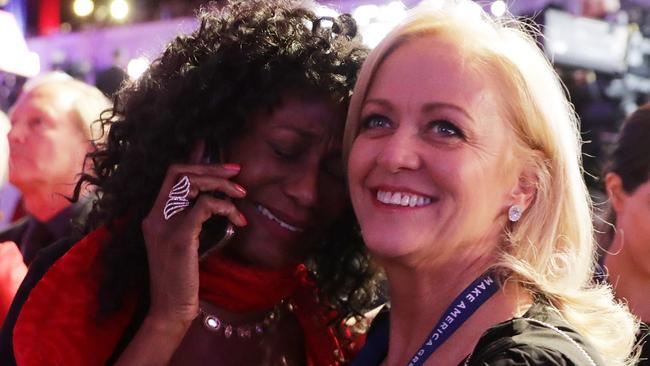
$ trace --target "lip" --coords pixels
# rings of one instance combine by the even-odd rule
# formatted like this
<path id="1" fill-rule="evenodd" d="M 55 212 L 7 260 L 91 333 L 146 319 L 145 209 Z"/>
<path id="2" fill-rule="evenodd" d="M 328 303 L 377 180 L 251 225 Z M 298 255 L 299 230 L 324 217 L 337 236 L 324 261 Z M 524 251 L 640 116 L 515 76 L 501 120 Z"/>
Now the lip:
<path id="1" fill-rule="evenodd" d="M 309 228 L 311 224 L 311 220 L 297 218 L 286 213 L 276 208 L 265 205 L 258 202 L 253 202 L 256 212 L 266 220 L 272 221 L 275 225 L 281 226 L 277 222 L 269 218 L 260 212 L 258 207 L 265 209 L 273 216 L 274 216 L 281 221 L 299 230 L 292 233 L 300 234 L 305 231 Z M 285 228 L 282 229 L 289 231 Z"/>

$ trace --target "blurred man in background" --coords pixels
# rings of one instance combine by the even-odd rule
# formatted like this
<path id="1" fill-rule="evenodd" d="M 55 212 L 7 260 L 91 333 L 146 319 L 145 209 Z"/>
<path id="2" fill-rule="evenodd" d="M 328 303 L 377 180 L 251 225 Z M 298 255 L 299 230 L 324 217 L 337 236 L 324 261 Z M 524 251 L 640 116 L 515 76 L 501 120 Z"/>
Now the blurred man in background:
<path id="1" fill-rule="evenodd" d="M 4 318 L 18 287 L 26 273 L 26 267 L 23 262 L 21 253 L 14 242 L 5 242 L 0 244 L 0 325 Z M 8 118 L 0 109 L 0 182 L 6 183 L 9 151 L 7 136 L 11 126 Z M 11 216 L 17 200 L 15 188 L 5 184 L 0 189 L 0 222 L 6 222 Z M 7 187 L 11 187 L 8 191 Z"/>
<path id="2" fill-rule="evenodd" d="M 76 180 L 83 168 L 84 156 L 94 148 L 93 139 L 99 137 L 99 123 L 92 124 L 99 118 L 101 112 L 109 107 L 109 100 L 96 88 L 71 78 L 45 77 L 34 83 L 28 83 L 10 112 L 11 128 L 8 137 L 10 148 L 9 171 L 9 181 L 21 191 L 26 216 L 0 233 L 0 241 L 13 241 L 17 243 L 25 264 L 29 265 L 39 250 L 59 239 L 74 233 L 75 223 L 82 221 L 90 205 L 88 198 L 73 204 L 66 198 L 72 196 Z"/>
<path id="3" fill-rule="evenodd" d="M 11 127 L 11 125 L 8 117 L 0 110 L 0 231 L 12 222 L 12 219 L 20 200 L 20 192 L 12 185 L 8 183 L 8 170 L 9 148 L 7 136 Z"/>

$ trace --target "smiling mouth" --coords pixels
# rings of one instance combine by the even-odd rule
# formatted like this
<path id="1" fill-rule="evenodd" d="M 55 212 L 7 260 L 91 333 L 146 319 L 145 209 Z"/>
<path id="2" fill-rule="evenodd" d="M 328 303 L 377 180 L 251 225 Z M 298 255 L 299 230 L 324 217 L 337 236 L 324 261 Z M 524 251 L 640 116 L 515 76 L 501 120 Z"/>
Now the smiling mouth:
<path id="1" fill-rule="evenodd" d="M 404 207 L 421 207 L 425 206 L 430 205 L 432 201 L 432 197 L 423 196 L 411 193 L 401 192 L 395 192 L 378 190 L 376 193 L 376 199 L 380 202 L 387 205 L 399 206 Z"/>
<path id="2" fill-rule="evenodd" d="M 304 231 L 304 229 L 291 225 L 285 222 L 278 218 L 274 215 L 266 208 L 265 207 L 258 204 L 254 207 L 256 207 L 257 211 L 267 218 L 276 223 L 281 227 L 289 231 L 298 233 Z"/>

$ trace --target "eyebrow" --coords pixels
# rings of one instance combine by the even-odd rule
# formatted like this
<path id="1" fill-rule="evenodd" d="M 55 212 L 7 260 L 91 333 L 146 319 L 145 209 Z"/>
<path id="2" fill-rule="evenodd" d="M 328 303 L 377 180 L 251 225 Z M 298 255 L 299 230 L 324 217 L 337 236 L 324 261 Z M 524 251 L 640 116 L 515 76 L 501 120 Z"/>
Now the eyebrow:
<path id="1" fill-rule="evenodd" d="M 295 126 L 289 125 L 282 125 L 274 127 L 278 129 L 291 131 L 297 134 L 303 138 L 310 139 L 314 139 L 319 137 L 318 133 L 313 131 L 300 128 Z"/>
<path id="2" fill-rule="evenodd" d="M 474 120 L 464 109 L 456 105 L 451 103 L 439 102 L 432 102 L 428 103 L 425 103 L 421 109 L 423 113 L 430 112 L 439 109 L 451 109 L 455 111 L 460 113 L 468 119 L 473 122 Z M 388 100 L 384 99 L 367 99 L 364 104 L 369 103 L 377 104 L 381 106 L 392 110 L 393 106 Z"/>

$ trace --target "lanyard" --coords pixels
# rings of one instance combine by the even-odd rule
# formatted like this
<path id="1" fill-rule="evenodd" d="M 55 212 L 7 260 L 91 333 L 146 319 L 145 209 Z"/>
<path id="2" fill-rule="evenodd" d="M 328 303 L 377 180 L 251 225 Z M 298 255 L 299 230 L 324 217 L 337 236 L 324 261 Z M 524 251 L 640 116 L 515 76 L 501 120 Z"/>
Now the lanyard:
<path id="1" fill-rule="evenodd" d="M 462 293 L 455 298 L 434 327 L 425 341 L 406 366 L 415 366 L 422 365 L 430 356 L 439 347 L 482 305 L 497 291 L 500 286 L 495 280 L 495 274 L 491 271 L 487 271 L 477 278 L 477 279 L 464 289 Z"/>

